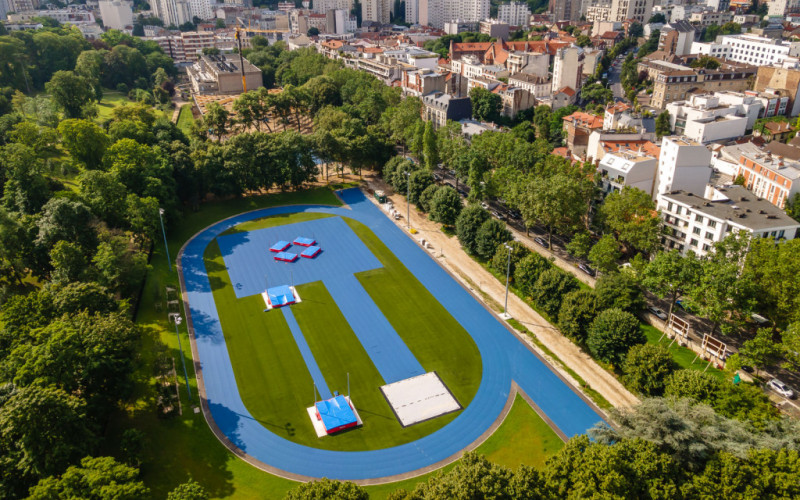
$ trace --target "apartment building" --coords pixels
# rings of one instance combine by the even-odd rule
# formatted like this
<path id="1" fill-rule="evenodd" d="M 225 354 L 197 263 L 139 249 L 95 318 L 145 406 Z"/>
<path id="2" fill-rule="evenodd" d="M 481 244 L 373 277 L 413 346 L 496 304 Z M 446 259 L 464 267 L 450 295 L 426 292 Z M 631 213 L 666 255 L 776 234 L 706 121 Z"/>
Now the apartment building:
<path id="1" fill-rule="evenodd" d="M 665 25 L 660 29 L 659 44 L 658 49 L 667 53 L 679 56 L 687 55 L 692 53 L 692 47 L 696 33 L 695 28 L 688 22 L 684 20 L 678 20 Z"/>
<path id="2" fill-rule="evenodd" d="M 185 0 L 153 0 L 151 4 L 153 15 L 162 20 L 165 26 L 178 26 L 192 20 L 188 2 Z"/>
<path id="3" fill-rule="evenodd" d="M 103 26 L 109 29 L 123 30 L 127 27 L 133 27 L 133 18 L 131 4 L 123 0 L 101 0 L 99 3 L 99 11 L 103 22 Z"/>
<path id="4" fill-rule="evenodd" d="M 713 142 L 729 140 L 744 136 L 751 116 L 758 116 L 761 103 L 757 102 L 753 103 L 753 98 L 749 98 L 749 104 L 741 106 L 736 106 L 721 103 L 718 96 L 706 94 L 707 95 L 692 95 L 688 101 L 677 101 L 667 104 L 666 109 L 670 115 L 670 124 L 673 131 L 676 135 L 683 135 L 699 143 L 706 144 Z"/>
<path id="5" fill-rule="evenodd" d="M 753 89 L 758 92 L 769 92 L 788 97 L 788 101 L 786 111 L 787 116 L 797 116 L 800 112 L 800 99 L 797 98 L 800 91 L 800 70 L 796 66 L 791 68 L 771 66 L 763 66 L 758 68 L 755 83 Z"/>
<path id="6" fill-rule="evenodd" d="M 471 118 L 471 102 L 469 97 L 458 98 L 451 95 L 439 92 L 423 96 L 422 101 L 423 105 L 422 116 L 423 120 L 432 122 L 434 128 L 438 128 L 446 124 L 448 120 L 458 121 Z"/>
<path id="7" fill-rule="evenodd" d="M 652 9 L 654 4 L 654 0 L 612 0 L 609 20 L 621 22 L 628 20 L 633 20 L 643 24 L 648 21 L 652 15 Z"/>
<path id="8" fill-rule="evenodd" d="M 571 46 L 560 48 L 556 51 L 553 62 L 553 88 L 558 89 L 568 87 L 576 91 L 580 89 L 582 85 L 583 75 L 584 52 L 582 48 L 577 46 Z"/>
<path id="9" fill-rule="evenodd" d="M 418 97 L 429 94 L 433 92 L 446 92 L 446 75 L 429 69 L 419 69 L 412 71 L 406 71 L 402 73 L 402 78 L 401 85 L 404 95 L 410 95 Z"/>
<path id="10" fill-rule="evenodd" d="M 673 136 L 667 136 L 662 139 L 660 154 L 658 162 L 658 169 L 653 196 L 677 190 L 697 194 L 701 194 L 710 180 L 713 170 L 711 166 L 711 152 L 702 144 L 687 137 Z"/>
<path id="11" fill-rule="evenodd" d="M 578 157 L 583 157 L 586 153 L 590 135 L 594 130 L 603 130 L 603 118 L 580 111 L 574 113 L 563 118 L 563 126 L 566 137 L 566 146 L 573 156 Z"/>
<path id="12" fill-rule="evenodd" d="M 479 29 L 480 33 L 501 40 L 508 40 L 510 28 L 508 24 L 496 19 L 486 19 L 479 22 Z"/>
<path id="13" fill-rule="evenodd" d="M 513 1 L 507 4 L 500 4 L 498 7 L 497 19 L 502 22 L 512 26 L 527 27 L 529 23 L 531 13 L 527 4 L 523 2 Z"/>
<path id="14" fill-rule="evenodd" d="M 650 105 L 657 109 L 664 109 L 668 102 L 690 98 L 690 92 L 703 91 L 707 92 L 722 91 L 735 91 L 739 92 L 750 89 L 752 80 L 757 71 L 757 67 L 747 64 L 723 61 L 718 69 L 713 70 L 688 67 L 664 61 L 651 61 L 639 62 L 638 71 L 646 71 L 654 83 L 652 96 Z"/>
<path id="15" fill-rule="evenodd" d="M 597 169 L 600 175 L 600 183 L 603 196 L 620 191 L 626 186 L 639 189 L 652 196 L 658 164 L 657 158 L 642 151 L 625 149 L 605 154 L 599 163 Z"/>
<path id="16" fill-rule="evenodd" d="M 786 159 L 766 152 L 745 150 L 740 153 L 737 176 L 742 176 L 745 181 L 745 186 L 757 196 L 765 199 L 777 207 L 783 209 L 787 201 L 800 191 L 800 162 Z"/>
<path id="17" fill-rule="evenodd" d="M 429 25 L 440 30 L 444 27 L 444 23 L 455 20 L 470 21 L 476 22 L 490 17 L 490 0 L 427 0 L 427 20 Z M 423 1 L 420 1 L 420 23 L 422 24 L 423 16 Z"/>
<path id="18" fill-rule="evenodd" d="M 549 96 L 552 91 L 552 83 L 550 79 L 546 77 L 539 76 L 523 73 L 512 73 L 508 80 L 510 85 L 527 90 L 532 96 L 539 98 Z"/>
<path id="19" fill-rule="evenodd" d="M 579 20 L 581 16 L 582 4 L 581 0 L 550 0 L 549 4 L 548 11 L 553 17 L 553 21 L 575 21 Z"/>
<path id="20" fill-rule="evenodd" d="M 698 27 L 702 28 L 713 25 L 717 25 L 720 26 L 733 20 L 733 14 L 729 11 L 718 11 L 711 9 L 704 9 L 701 11 L 695 11 L 690 14 L 689 19 L 690 23 Z"/>
<path id="21" fill-rule="evenodd" d="M 384 24 L 388 24 L 390 21 L 390 16 L 393 3 L 389 0 L 363 0 L 362 5 L 362 21 L 370 21 Z"/>
<path id="22" fill-rule="evenodd" d="M 657 206 L 664 225 L 664 234 L 661 241 L 666 250 L 676 249 L 685 255 L 690 250 L 703 257 L 713 249 L 713 244 L 723 240 L 728 234 L 743 231 L 755 238 L 794 239 L 800 226 L 797 222 L 780 209 L 740 186 L 732 185 L 720 187 L 708 186 L 702 196 L 682 191 L 672 191 L 658 195 Z"/>
<path id="23" fill-rule="evenodd" d="M 749 34 L 741 34 L 739 35 L 727 35 L 720 37 L 720 44 L 711 47 L 712 54 L 734 61 L 746 63 L 758 66 L 769 66 L 782 63 L 789 58 L 796 58 L 800 53 L 800 42 L 791 42 Z M 712 52 L 714 48 L 718 49 L 716 53 Z"/>

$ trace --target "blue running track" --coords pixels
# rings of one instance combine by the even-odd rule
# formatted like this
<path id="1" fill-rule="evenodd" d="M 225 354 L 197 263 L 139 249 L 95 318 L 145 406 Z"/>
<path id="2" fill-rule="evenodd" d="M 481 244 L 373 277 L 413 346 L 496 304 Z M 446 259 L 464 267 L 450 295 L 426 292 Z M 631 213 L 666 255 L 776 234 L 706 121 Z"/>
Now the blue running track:
<path id="1" fill-rule="evenodd" d="M 581 434 L 601 420 L 600 415 L 553 372 L 414 242 L 356 189 L 339 192 L 350 209 L 325 206 L 292 206 L 264 209 L 238 215 L 206 228 L 186 244 L 179 258 L 197 350 L 209 410 L 217 426 L 231 442 L 253 458 L 269 466 L 303 476 L 353 480 L 386 477 L 420 469 L 452 456 L 476 440 L 499 416 L 508 398 L 512 380 L 544 411 L 555 426 L 568 436 Z M 239 394 L 203 259 L 205 248 L 222 232 L 240 223 L 262 217 L 296 212 L 314 212 L 350 217 L 367 225 L 469 333 L 479 349 L 483 365 L 481 384 L 473 400 L 450 424 L 414 442 L 386 449 L 357 452 L 337 452 L 306 447 L 279 437 L 253 418 L 244 406 Z M 264 290 L 264 275 L 250 270 L 254 280 L 251 285 L 243 277 L 239 280 L 244 296 Z M 294 231 L 286 237 L 276 239 L 262 247 L 264 251 L 279 239 L 291 240 L 300 235 L 317 237 L 324 252 L 317 258 L 325 258 L 327 238 L 302 231 Z M 247 285 L 254 291 L 246 294 Z"/>
<path id="2" fill-rule="evenodd" d="M 323 280 L 324 284 L 387 385 L 388 384 L 426 373 L 423 368 L 354 275 L 348 275 L 332 280 Z"/>
<path id="3" fill-rule="evenodd" d="M 320 394 L 321 399 L 330 399 L 332 395 L 321 371 L 317 364 L 308 344 L 289 306 L 284 306 L 281 309 L 305 363 L 311 375 L 317 390 Z"/>

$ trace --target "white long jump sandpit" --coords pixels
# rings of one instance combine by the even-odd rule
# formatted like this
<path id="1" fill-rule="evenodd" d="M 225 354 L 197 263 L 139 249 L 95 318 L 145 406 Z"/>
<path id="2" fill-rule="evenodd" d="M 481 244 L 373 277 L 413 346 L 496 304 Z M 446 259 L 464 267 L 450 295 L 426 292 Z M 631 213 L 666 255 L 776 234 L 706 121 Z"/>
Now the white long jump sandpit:
<path id="1" fill-rule="evenodd" d="M 406 427 L 421 422 L 461 409 L 461 406 L 435 372 L 429 372 L 424 374 L 383 386 L 380 388 L 402 426 Z"/>

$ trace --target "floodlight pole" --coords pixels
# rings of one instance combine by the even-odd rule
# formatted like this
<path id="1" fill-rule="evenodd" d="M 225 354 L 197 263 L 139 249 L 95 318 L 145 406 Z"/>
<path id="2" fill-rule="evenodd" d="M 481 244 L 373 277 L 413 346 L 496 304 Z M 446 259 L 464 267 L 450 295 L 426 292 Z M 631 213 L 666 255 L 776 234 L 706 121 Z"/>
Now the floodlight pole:
<path id="1" fill-rule="evenodd" d="M 189 383 L 188 374 L 182 349 L 181 341 L 178 326 L 180 322 L 180 315 L 175 315 L 173 321 L 175 325 L 176 332 L 176 336 L 178 341 L 179 347 L 179 351 L 184 373 L 187 391 L 188 397 L 190 402 L 192 401 L 192 397 Z"/>
<path id="2" fill-rule="evenodd" d="M 349 372 L 347 372 L 347 392 L 349 398 L 350 396 L 350 385 L 349 376 Z"/>
<path id="3" fill-rule="evenodd" d="M 510 267 L 510 258 L 512 247 L 506 243 L 504 243 L 504 247 L 508 250 L 507 267 L 506 285 L 505 296 L 504 308 L 503 315 L 507 317 L 508 316 L 507 307 L 509 287 Z"/>
<path id="4" fill-rule="evenodd" d="M 170 272 L 172 272 L 171 263 L 165 230 L 163 219 L 164 209 L 159 207 L 159 216 L 162 230 L 162 234 L 164 239 L 166 255 Z"/>
<path id="5" fill-rule="evenodd" d="M 407 227 L 410 231 L 410 178 L 410 174 L 408 171 L 404 171 L 407 178 Z"/>

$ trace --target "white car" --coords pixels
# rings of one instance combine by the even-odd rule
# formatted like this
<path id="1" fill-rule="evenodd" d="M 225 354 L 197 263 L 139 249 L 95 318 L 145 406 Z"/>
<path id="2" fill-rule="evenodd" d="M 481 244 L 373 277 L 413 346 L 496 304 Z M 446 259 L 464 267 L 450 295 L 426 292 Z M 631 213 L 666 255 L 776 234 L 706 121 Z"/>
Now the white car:
<path id="1" fill-rule="evenodd" d="M 786 384 L 778 379 L 773 378 L 767 384 L 768 387 L 779 394 L 789 399 L 794 399 L 794 391 Z"/>
<path id="2" fill-rule="evenodd" d="M 657 307 L 653 306 L 647 306 L 649 311 L 660 319 L 666 321 L 667 319 L 667 314 L 661 309 Z"/>

